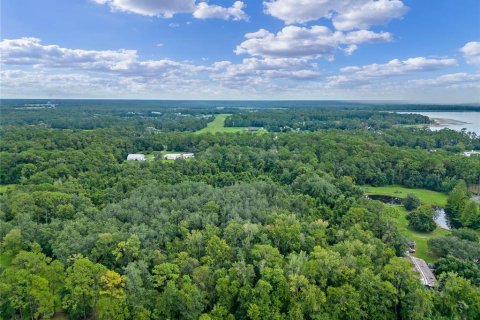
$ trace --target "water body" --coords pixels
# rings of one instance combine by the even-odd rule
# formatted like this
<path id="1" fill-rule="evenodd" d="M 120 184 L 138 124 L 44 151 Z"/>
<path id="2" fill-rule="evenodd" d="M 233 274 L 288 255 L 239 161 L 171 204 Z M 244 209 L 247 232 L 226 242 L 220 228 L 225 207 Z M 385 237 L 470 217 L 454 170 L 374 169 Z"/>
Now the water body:
<path id="1" fill-rule="evenodd" d="M 449 230 L 451 229 L 449 225 L 445 211 L 443 208 L 437 208 L 435 211 L 435 215 L 434 220 L 440 228 L 444 229 Z"/>
<path id="2" fill-rule="evenodd" d="M 430 126 L 430 129 L 436 131 L 446 128 L 448 128 L 459 131 L 466 127 L 468 133 L 468 131 L 477 133 L 477 135 L 480 135 L 480 112 L 472 112 L 412 112 L 414 113 L 424 115 L 437 122 L 436 124 Z"/>

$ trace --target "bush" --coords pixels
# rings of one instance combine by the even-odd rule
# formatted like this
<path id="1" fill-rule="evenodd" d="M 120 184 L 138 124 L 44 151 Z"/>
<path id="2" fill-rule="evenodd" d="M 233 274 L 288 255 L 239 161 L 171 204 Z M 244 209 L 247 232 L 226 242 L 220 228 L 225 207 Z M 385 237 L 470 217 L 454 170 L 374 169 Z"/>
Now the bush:
<path id="1" fill-rule="evenodd" d="M 410 211 L 418 208 L 420 205 L 421 204 L 419 198 L 414 194 L 408 194 L 403 203 L 404 206 L 406 210 Z"/>
<path id="2" fill-rule="evenodd" d="M 436 228 L 436 224 L 433 219 L 435 213 L 434 209 L 430 206 L 423 205 L 408 214 L 406 218 L 409 222 L 409 227 L 417 231 L 424 232 L 431 232 Z"/>

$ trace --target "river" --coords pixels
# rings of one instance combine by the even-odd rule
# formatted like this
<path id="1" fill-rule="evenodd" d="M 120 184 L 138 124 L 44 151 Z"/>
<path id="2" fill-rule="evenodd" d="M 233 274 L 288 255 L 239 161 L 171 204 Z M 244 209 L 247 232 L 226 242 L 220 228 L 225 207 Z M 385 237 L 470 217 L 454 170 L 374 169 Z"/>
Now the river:
<path id="1" fill-rule="evenodd" d="M 466 112 L 411 112 L 413 113 L 420 114 L 426 116 L 435 121 L 435 124 L 430 125 L 430 129 L 435 131 L 443 129 L 448 128 L 459 131 L 464 128 L 471 132 L 474 132 L 478 135 L 480 135 L 480 112 L 473 112 L 470 111 Z M 405 111 L 400 113 L 406 113 Z"/>

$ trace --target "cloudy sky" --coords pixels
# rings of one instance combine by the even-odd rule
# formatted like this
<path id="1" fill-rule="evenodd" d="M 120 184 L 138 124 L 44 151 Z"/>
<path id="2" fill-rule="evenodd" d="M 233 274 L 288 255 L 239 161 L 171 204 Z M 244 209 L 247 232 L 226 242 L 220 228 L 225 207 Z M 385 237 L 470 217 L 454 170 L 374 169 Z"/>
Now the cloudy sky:
<path id="1" fill-rule="evenodd" d="M 335 99 L 402 100 L 426 102 L 480 102 L 480 0 L 263 0 L 225 1 L 208 0 L 1 0 L 1 98 L 129 98 L 152 99 Z"/>

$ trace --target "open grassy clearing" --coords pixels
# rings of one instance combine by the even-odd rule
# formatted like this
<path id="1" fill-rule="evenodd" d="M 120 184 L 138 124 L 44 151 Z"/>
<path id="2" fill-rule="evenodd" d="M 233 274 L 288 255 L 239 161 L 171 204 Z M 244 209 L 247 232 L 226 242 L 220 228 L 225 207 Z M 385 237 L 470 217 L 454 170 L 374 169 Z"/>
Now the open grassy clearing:
<path id="1" fill-rule="evenodd" d="M 408 211 L 402 207 L 404 206 L 392 205 L 388 206 L 393 210 L 390 212 L 392 220 L 393 218 L 402 235 L 408 239 L 416 242 L 416 252 L 413 256 L 423 259 L 428 262 L 434 262 L 437 258 L 428 251 L 428 240 L 447 235 L 451 232 L 438 227 L 432 232 L 428 233 L 418 232 L 409 228 L 407 219 L 406 218 Z M 383 187 L 364 187 L 365 193 L 371 195 L 378 195 L 391 196 L 399 198 L 405 198 L 409 193 L 413 193 L 419 198 L 422 203 L 431 205 L 444 207 L 447 202 L 447 195 L 443 193 L 424 189 L 412 189 L 399 186 L 387 186 Z"/>
<path id="2" fill-rule="evenodd" d="M 438 227 L 432 232 L 428 233 L 424 233 L 415 231 L 408 227 L 408 221 L 406 218 L 407 212 L 402 206 L 394 205 L 389 205 L 392 210 L 392 217 L 396 223 L 398 228 L 402 235 L 406 237 L 408 240 L 412 240 L 416 242 L 416 253 L 412 254 L 414 256 L 423 259 L 428 262 L 433 262 L 438 258 L 434 255 L 428 252 L 428 240 L 439 237 L 448 235 L 450 231 L 442 229 Z"/>
<path id="3" fill-rule="evenodd" d="M 371 187 L 363 187 L 365 194 L 378 195 L 382 195 L 395 197 L 400 198 L 405 198 L 409 193 L 413 193 L 419 198 L 422 203 L 429 204 L 433 206 L 439 206 L 443 207 L 446 205 L 448 196 L 444 193 L 423 189 L 412 189 L 399 186 L 372 187 Z"/>
<path id="4" fill-rule="evenodd" d="M 207 127 L 200 130 L 195 133 L 199 133 L 198 134 L 210 132 L 210 133 L 225 132 L 229 133 L 238 132 L 242 132 L 246 130 L 246 128 L 244 127 L 225 127 L 224 125 L 225 119 L 231 114 L 218 114 L 220 115 L 216 115 L 214 120 L 207 125 Z"/>
<path id="5" fill-rule="evenodd" d="M 4 185 L 0 185 L 0 193 L 3 193 L 9 190 L 12 190 L 16 188 L 16 185 L 14 184 L 6 184 Z"/>

